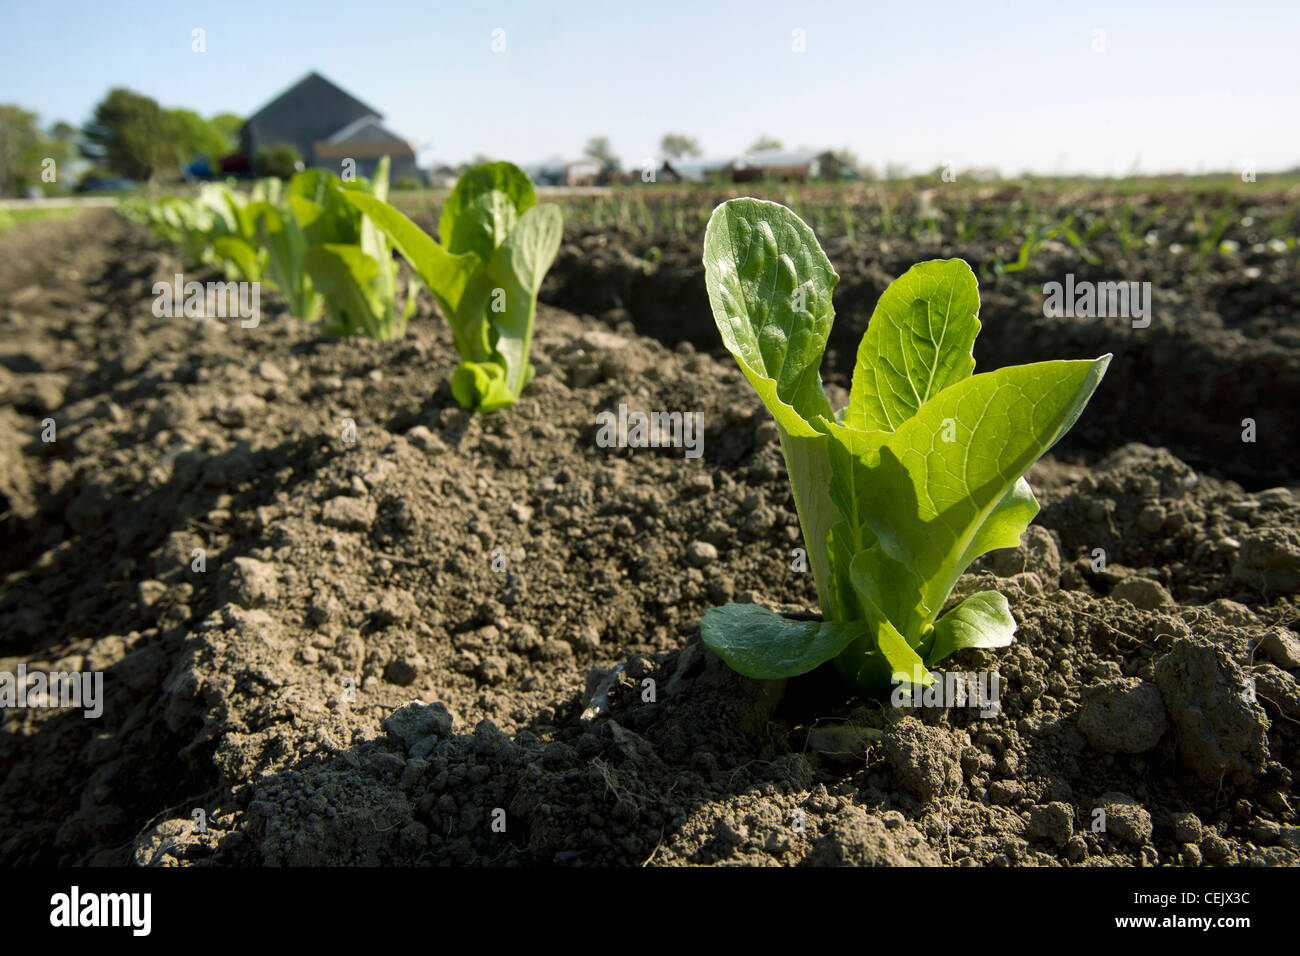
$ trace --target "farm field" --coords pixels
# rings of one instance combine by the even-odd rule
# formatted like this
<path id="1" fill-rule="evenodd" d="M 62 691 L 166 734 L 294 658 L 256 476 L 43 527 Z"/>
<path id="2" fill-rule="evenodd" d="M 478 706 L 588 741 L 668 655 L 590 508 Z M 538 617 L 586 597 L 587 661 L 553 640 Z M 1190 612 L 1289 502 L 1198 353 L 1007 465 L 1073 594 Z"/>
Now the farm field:
<path id="1" fill-rule="evenodd" d="M 658 188 L 562 198 L 564 241 L 541 290 L 531 354 L 537 374 L 514 406 L 483 416 L 460 408 L 447 381 L 459 359 L 446 321 L 424 295 L 400 339 L 325 338 L 267 294 L 255 329 L 228 318 L 156 318 L 153 287 L 178 273 L 220 280 L 110 209 L 16 225 L 0 234 L 0 575 L 0 671 L 104 671 L 104 716 L 94 722 L 61 710 L 5 710 L 0 735 L 0 863 L 227 866 L 277 864 L 699 865 L 1300 865 L 1300 828 L 1292 795 L 1300 763 L 1300 248 L 1299 186 L 1286 181 L 1221 188 L 1174 186 L 804 187 L 756 184 L 719 190 Z M 801 537 L 774 423 L 718 339 L 700 263 L 705 224 L 716 203 L 743 194 L 785 202 L 813 226 L 840 278 L 822 378 L 837 407 L 846 401 L 858 344 L 884 288 L 917 261 L 962 257 L 981 280 L 976 369 L 1114 353 L 1106 378 L 1075 427 L 1028 475 L 1043 507 L 1020 549 L 993 551 L 959 581 L 954 599 L 995 586 L 1008 596 L 1020 629 L 1010 648 L 960 651 L 942 670 L 998 674 L 1000 713 L 863 699 L 822 671 L 780 684 L 739 677 L 701 644 L 698 623 L 707 609 L 734 600 L 815 612 L 813 577 L 791 567 Z M 701 413 L 702 451 L 600 447 L 597 415 L 620 408 Z M 1044 285 L 1149 281 L 1147 316 L 1046 315 Z M 427 233 L 437 234 L 439 194 L 392 197 Z"/>

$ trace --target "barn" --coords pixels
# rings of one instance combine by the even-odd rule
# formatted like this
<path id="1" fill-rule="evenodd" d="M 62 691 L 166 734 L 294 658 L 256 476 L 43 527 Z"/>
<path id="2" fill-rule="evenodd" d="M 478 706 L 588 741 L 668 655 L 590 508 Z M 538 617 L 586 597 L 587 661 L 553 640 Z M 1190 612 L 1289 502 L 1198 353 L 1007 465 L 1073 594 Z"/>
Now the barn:
<path id="1" fill-rule="evenodd" d="M 411 143 L 382 125 L 383 115 L 321 75 L 313 71 L 270 101 L 246 120 L 241 133 L 241 152 L 251 160 L 262 149 L 288 143 L 297 150 L 306 166 L 327 169 L 340 174 L 346 159 L 355 160 L 355 173 L 364 176 L 373 175 L 379 160 L 386 155 L 391 157 L 391 179 L 420 177 Z"/>

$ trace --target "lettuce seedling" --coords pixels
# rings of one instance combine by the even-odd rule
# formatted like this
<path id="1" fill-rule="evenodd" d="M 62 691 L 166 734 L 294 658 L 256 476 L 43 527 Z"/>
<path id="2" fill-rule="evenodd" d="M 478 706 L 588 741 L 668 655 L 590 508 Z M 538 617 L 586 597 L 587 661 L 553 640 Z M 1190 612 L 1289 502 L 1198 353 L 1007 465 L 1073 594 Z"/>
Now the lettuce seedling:
<path id="1" fill-rule="evenodd" d="M 387 196 L 389 159 L 380 160 L 374 180 L 358 179 L 346 182 L 326 170 L 310 169 L 298 173 L 287 183 L 281 202 L 271 190 L 236 213 L 242 231 L 245 222 L 254 223 L 255 235 L 244 244 L 226 238 L 216 250 L 237 263 L 248 262 L 251 252 L 263 256 L 265 278 L 281 292 L 292 315 L 311 322 L 325 314 L 322 332 L 335 337 L 360 333 L 384 342 L 401 336 L 416 302 L 409 288 L 404 310 L 397 303 L 397 269 L 387 237 L 344 197 L 352 194 L 377 195 L 381 201 Z"/>
<path id="2" fill-rule="evenodd" d="M 807 672 L 830 660 L 865 693 L 882 693 L 892 681 L 932 683 L 928 668 L 962 647 L 1006 647 L 1017 629 L 1005 596 L 995 591 L 978 592 L 940 616 L 958 577 L 989 549 L 1016 547 L 1039 507 L 1023 475 L 1075 422 L 1104 374 L 1111 355 L 1088 361 L 1046 361 L 973 375 L 972 347 L 980 327 L 978 281 L 962 259 L 936 260 L 915 265 L 884 291 L 859 346 L 847 408 L 835 412 L 823 391 L 819 368 L 834 316 L 830 296 L 839 279 L 809 226 L 783 205 L 746 198 L 725 202 L 712 213 L 704 244 L 707 291 L 721 337 L 775 420 L 824 620 L 793 620 L 754 605 L 729 604 L 704 613 L 701 638 L 736 671 L 755 678 L 786 678 Z"/>
<path id="3" fill-rule="evenodd" d="M 467 409 L 490 412 L 513 404 L 535 374 L 529 358 L 538 289 L 556 255 L 562 235 L 562 216 L 556 205 L 538 205 L 532 183 L 521 169 L 505 161 L 479 166 L 462 175 L 443 207 L 439 226 L 441 245 L 381 198 L 350 192 L 346 198 L 363 212 L 404 255 L 431 292 L 451 326 L 455 346 L 463 361 L 451 376 L 452 395 Z"/>
<path id="4" fill-rule="evenodd" d="M 248 198 L 233 190 L 222 187 L 221 194 L 228 211 L 227 221 L 231 226 L 230 231 L 211 239 L 212 250 L 215 256 L 224 262 L 228 278 L 236 278 L 250 282 L 260 281 L 266 268 L 268 256 L 266 250 L 259 243 L 256 202 L 278 202 L 281 185 L 280 179 L 266 178 L 255 183 Z"/>
<path id="5" fill-rule="evenodd" d="M 283 297 L 291 315 L 306 321 L 313 321 L 320 316 L 324 302 L 313 286 L 306 268 L 306 256 L 308 243 L 300 216 L 310 222 L 311 207 L 299 210 L 299 205 L 307 201 L 291 193 L 283 206 L 264 200 L 249 203 L 246 210 L 256 223 L 258 245 L 265 250 L 267 258 L 264 275 Z"/>
<path id="6" fill-rule="evenodd" d="M 191 198 L 164 197 L 152 203 L 146 202 L 136 210 L 137 217 L 148 223 L 159 237 L 179 247 L 190 261 L 215 265 L 219 263 L 212 250 L 213 240 L 233 232 L 235 225 L 224 195 L 224 187 L 212 183 L 202 185 L 197 195 Z"/>
<path id="7" fill-rule="evenodd" d="M 329 244 L 357 245 L 361 232 L 361 215 L 340 197 L 343 190 L 366 190 L 370 186 L 363 180 L 345 183 L 327 170 L 309 169 L 295 174 L 284 188 L 282 197 L 277 197 L 273 191 L 247 204 L 244 214 L 255 222 L 256 242 L 266 253 L 265 277 L 282 295 L 292 316 L 307 321 L 316 321 L 325 309 L 325 300 L 316 286 L 308 266 L 309 249 Z M 324 329 L 329 334 L 346 334 L 336 321 Z"/>
<path id="8" fill-rule="evenodd" d="M 255 206 L 240 194 L 221 184 L 206 183 L 193 198 L 165 197 L 154 201 L 140 200 L 125 203 L 119 208 L 131 220 L 148 224 L 158 236 L 182 249 L 188 261 L 223 267 L 228 279 L 260 281 L 266 262 L 266 253 L 260 247 L 257 231 L 257 217 L 250 211 Z M 278 194 L 279 180 L 260 180 L 253 186 L 252 197 L 255 202 Z"/>
<path id="9" fill-rule="evenodd" d="M 383 342 L 402 337 L 416 303 L 414 282 L 408 286 L 403 309 L 397 305 L 397 267 L 387 235 L 346 198 L 362 195 L 385 204 L 388 190 L 389 158 L 380 160 L 369 194 L 363 179 L 344 184 L 327 172 L 319 175 L 330 178 L 321 189 L 304 232 L 309 243 L 303 261 L 314 288 L 322 294 L 328 319 L 323 331 L 327 334 L 343 336 L 358 332 Z M 306 200 L 289 198 L 302 211 Z"/>

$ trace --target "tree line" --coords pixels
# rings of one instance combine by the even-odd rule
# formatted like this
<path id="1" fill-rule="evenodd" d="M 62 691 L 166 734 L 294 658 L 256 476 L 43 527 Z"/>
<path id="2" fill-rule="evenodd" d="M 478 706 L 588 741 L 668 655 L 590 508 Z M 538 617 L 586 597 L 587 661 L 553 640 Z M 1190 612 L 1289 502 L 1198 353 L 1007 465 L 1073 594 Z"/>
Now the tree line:
<path id="1" fill-rule="evenodd" d="M 15 104 L 0 104 L 0 195 L 22 195 L 34 186 L 48 192 L 63 192 L 72 187 L 70 166 L 86 166 L 86 174 L 111 175 L 142 182 L 175 173 L 199 156 L 214 162 L 236 150 L 243 119 L 227 112 L 206 119 L 190 109 L 164 107 L 152 98 L 122 87 L 111 89 L 94 109 L 91 119 L 79 128 L 61 120 L 44 127 L 38 115 Z"/>

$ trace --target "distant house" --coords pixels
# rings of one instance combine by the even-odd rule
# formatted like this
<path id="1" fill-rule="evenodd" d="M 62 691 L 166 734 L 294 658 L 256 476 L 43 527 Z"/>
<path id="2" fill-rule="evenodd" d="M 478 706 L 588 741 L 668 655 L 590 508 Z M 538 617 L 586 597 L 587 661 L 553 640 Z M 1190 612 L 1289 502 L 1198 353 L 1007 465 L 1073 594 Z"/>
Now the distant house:
<path id="1" fill-rule="evenodd" d="M 536 185 L 549 186 L 586 186 L 595 184 L 603 169 L 601 160 L 589 157 L 566 161 L 563 157 L 553 157 L 538 164 L 524 167 L 524 171 Z"/>
<path id="2" fill-rule="evenodd" d="M 382 125 L 382 114 L 357 99 L 316 72 L 312 72 L 272 100 L 246 120 L 241 133 L 241 151 L 250 161 L 261 149 L 283 144 L 292 145 L 300 154 L 305 165 L 341 173 L 345 159 L 354 159 L 356 175 L 372 176 L 381 157 L 391 156 L 390 179 L 420 178 L 413 149 L 409 142 Z"/>
<path id="3" fill-rule="evenodd" d="M 664 159 L 660 165 L 658 175 L 665 182 L 707 182 L 730 181 L 737 160 L 733 158 L 716 158 L 712 159 Z"/>
<path id="4" fill-rule="evenodd" d="M 739 159 L 733 169 L 733 182 L 744 182 L 763 179 L 793 182 L 847 178 L 851 178 L 854 172 L 832 151 L 787 151 L 778 149 L 752 151 Z"/>
<path id="5" fill-rule="evenodd" d="M 438 164 L 429 170 L 427 176 L 427 185 L 434 188 L 444 188 L 448 189 L 453 188 L 458 177 L 455 169 L 445 164 Z"/>
<path id="6" fill-rule="evenodd" d="M 588 186 L 596 184 L 597 180 L 604 169 L 604 163 L 598 159 L 586 157 L 571 161 L 565 164 L 564 171 L 564 184 L 568 186 Z"/>
<path id="7" fill-rule="evenodd" d="M 762 180 L 776 180 L 794 182 L 848 178 L 856 175 L 852 168 L 831 151 L 789 151 L 773 149 L 750 152 L 739 157 L 706 159 L 664 160 L 659 168 L 659 177 L 666 182 L 722 182 L 741 183 Z"/>

